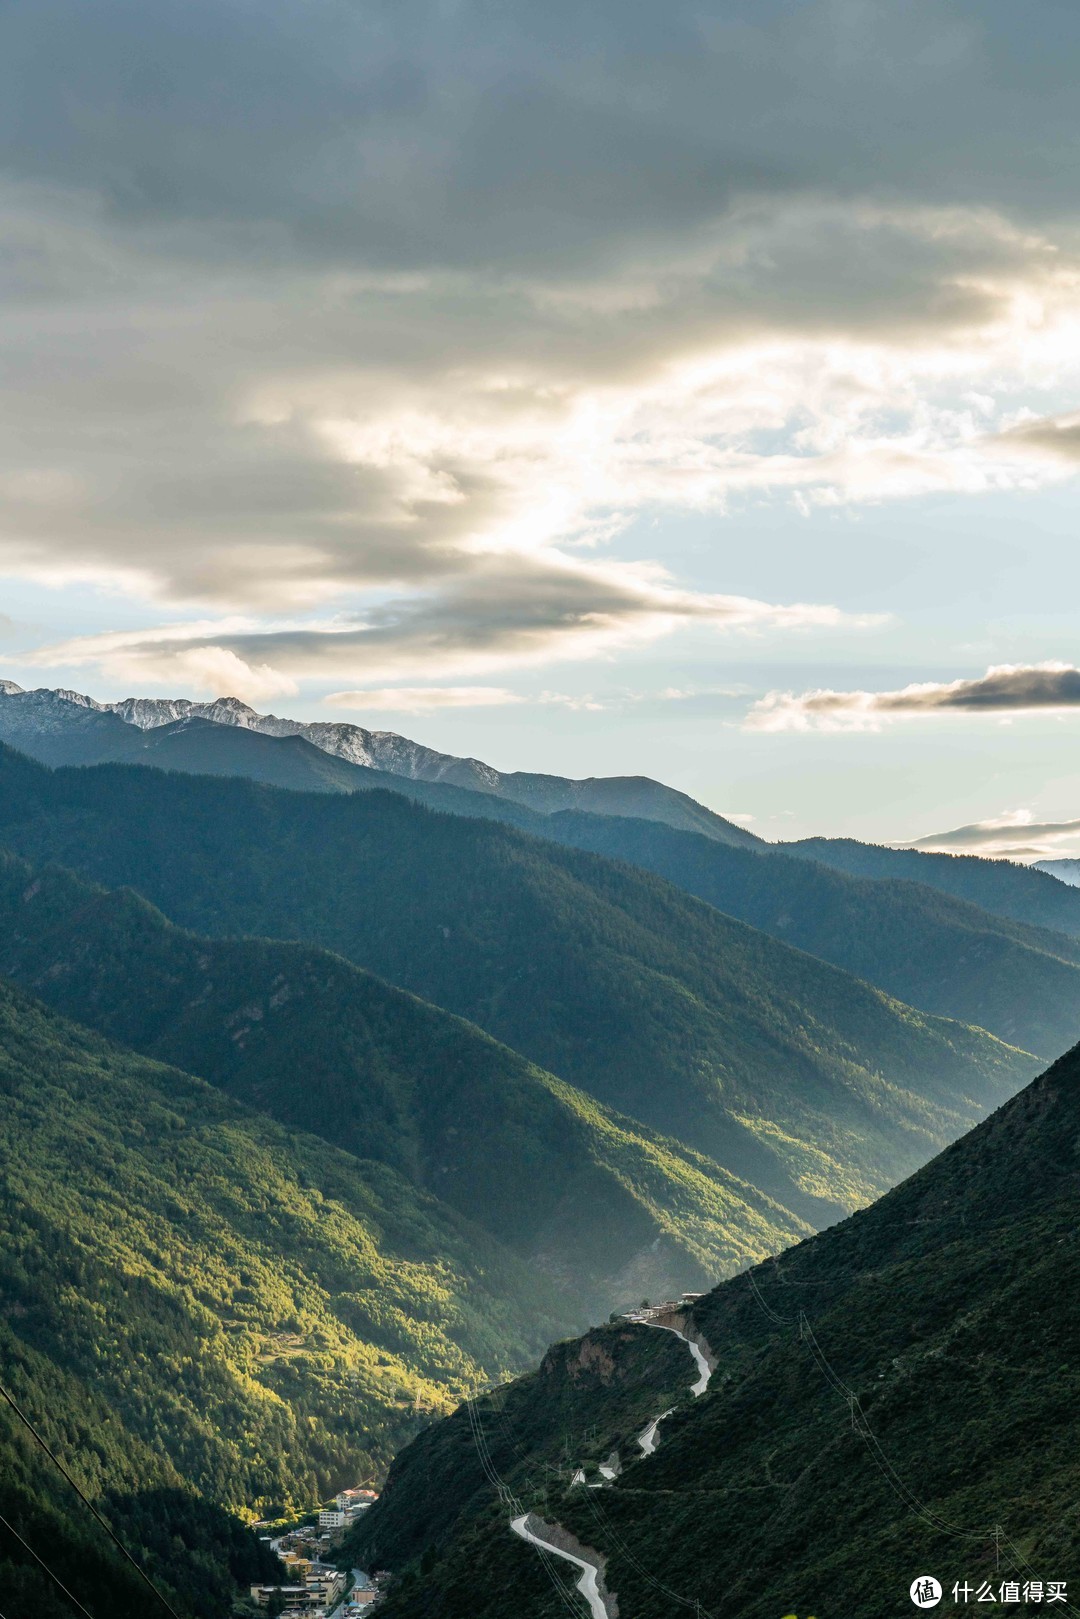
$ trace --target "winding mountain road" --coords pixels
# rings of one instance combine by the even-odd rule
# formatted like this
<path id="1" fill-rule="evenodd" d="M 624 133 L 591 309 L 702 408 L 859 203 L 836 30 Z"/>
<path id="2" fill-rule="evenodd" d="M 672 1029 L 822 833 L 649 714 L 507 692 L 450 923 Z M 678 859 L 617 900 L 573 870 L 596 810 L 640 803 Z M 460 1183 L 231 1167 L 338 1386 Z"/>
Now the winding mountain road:
<path id="1" fill-rule="evenodd" d="M 572 1564 L 582 1571 L 575 1586 L 588 1603 L 591 1619 L 612 1619 L 611 1610 L 599 1589 L 601 1571 L 597 1565 L 537 1535 L 528 1525 L 529 1513 L 511 1520 L 510 1528 L 523 1539 Z"/>
<path id="2" fill-rule="evenodd" d="M 613 1592 L 606 1597 L 602 1594 L 603 1571 L 600 1565 L 541 1536 L 529 1527 L 529 1518 L 541 1528 L 558 1534 L 573 1545 L 579 1544 L 561 1528 L 553 1530 L 531 1514 L 526 1513 L 511 1519 L 510 1529 L 522 1539 L 578 1568 L 581 1572 L 576 1587 L 588 1603 L 591 1619 L 614 1619 L 615 1601 Z M 690 1391 L 696 1397 L 704 1393 L 714 1369 L 701 1346 L 680 1328 L 657 1321 L 644 1321 L 639 1324 L 672 1332 L 685 1342 L 693 1358 L 698 1375 Z M 670 1409 L 657 1415 L 637 1437 L 637 1442 L 646 1457 L 656 1450 L 658 1425 L 672 1413 Z M 604 1478 L 613 1480 L 617 1470 L 610 1465 L 615 1456 L 599 1468 Z M 584 1482 L 584 1471 L 579 1467 L 571 1483 Z"/>

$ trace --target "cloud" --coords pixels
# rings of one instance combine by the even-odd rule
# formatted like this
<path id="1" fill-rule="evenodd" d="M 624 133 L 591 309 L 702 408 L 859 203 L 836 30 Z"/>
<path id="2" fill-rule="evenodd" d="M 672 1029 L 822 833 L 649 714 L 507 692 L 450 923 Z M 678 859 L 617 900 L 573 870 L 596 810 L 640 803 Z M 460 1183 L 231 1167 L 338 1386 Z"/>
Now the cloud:
<path id="1" fill-rule="evenodd" d="M 206 0 L 171 8 L 121 0 L 14 0 L 0 10 L 0 309 L 0 571 L 49 584 L 90 580 L 160 613 L 225 621 L 188 645 L 137 637 L 100 655 L 149 679 L 217 680 L 216 649 L 241 659 L 252 681 L 424 682 L 625 647 L 700 621 L 782 630 L 847 621 L 759 602 L 749 614 L 665 576 L 629 546 L 634 519 L 691 510 L 735 522 L 742 502 L 781 499 L 797 509 L 1037 486 L 1073 475 L 1069 405 L 1080 387 L 1080 246 L 1070 160 L 1080 155 L 1070 71 L 1078 23 L 1060 6 L 1033 38 L 1006 0 L 761 4 L 623 3 L 474 6 L 403 0 L 391 7 Z M 321 615 L 306 631 L 275 629 L 281 615 Z M 253 620 L 244 638 L 226 626 L 236 614 Z"/>
<path id="2" fill-rule="evenodd" d="M 249 671 L 248 678 L 309 679 L 333 679 L 361 672 L 371 680 L 402 681 L 418 667 L 440 678 L 481 674 L 504 668 L 543 665 L 557 658 L 589 658 L 668 633 L 681 623 L 697 622 L 746 632 L 776 627 L 792 630 L 821 627 L 866 628 L 881 622 L 875 615 L 847 615 L 829 605 L 768 603 L 746 598 L 688 592 L 671 584 L 660 569 L 588 562 L 551 552 L 523 555 L 513 552 L 473 557 L 461 580 L 439 590 L 386 601 L 358 619 L 287 628 L 252 629 L 246 620 L 171 626 L 159 631 L 126 631 L 69 640 L 38 649 L 28 661 L 46 667 L 94 665 L 115 675 L 161 682 L 183 678 L 195 662 L 224 654 Z"/>
<path id="3" fill-rule="evenodd" d="M 1025 419 L 1001 434 L 997 441 L 1003 448 L 1031 451 L 1040 456 L 1063 462 L 1071 466 L 1080 463 L 1080 413 L 1073 412 L 1064 415 Z"/>
<path id="4" fill-rule="evenodd" d="M 226 647 L 201 637 L 207 630 L 221 630 L 222 624 L 213 620 L 160 626 L 136 632 L 108 632 L 46 647 L 22 655 L 21 661 L 30 667 L 95 667 L 107 670 L 117 681 L 128 681 L 136 688 L 145 683 L 181 685 L 211 695 L 234 695 L 251 702 L 282 695 L 296 695 L 298 688 L 293 679 L 263 663 L 248 662 Z M 244 626 L 244 620 L 225 621 L 225 629 Z"/>
<path id="5" fill-rule="evenodd" d="M 1024 862 L 1080 854 L 1080 820 L 1037 823 L 1029 810 L 1007 811 L 1000 816 L 921 838 L 903 846 L 925 851 L 961 854 L 965 853 L 997 858 L 1008 858 Z"/>
<path id="6" fill-rule="evenodd" d="M 489 687 L 399 687 L 335 692 L 323 698 L 323 702 L 332 706 L 417 714 L 448 708 L 470 708 L 512 705 L 525 700 L 522 696 L 505 688 Z"/>
<path id="7" fill-rule="evenodd" d="M 802 693 L 772 691 L 753 705 L 746 722 L 747 728 L 761 731 L 856 730 L 878 729 L 889 718 L 957 713 L 985 713 L 1002 714 L 1080 708 L 1080 668 L 1064 663 L 1050 662 L 1034 665 L 993 665 L 982 677 L 945 683 L 926 682 L 887 692 L 818 690 Z"/>

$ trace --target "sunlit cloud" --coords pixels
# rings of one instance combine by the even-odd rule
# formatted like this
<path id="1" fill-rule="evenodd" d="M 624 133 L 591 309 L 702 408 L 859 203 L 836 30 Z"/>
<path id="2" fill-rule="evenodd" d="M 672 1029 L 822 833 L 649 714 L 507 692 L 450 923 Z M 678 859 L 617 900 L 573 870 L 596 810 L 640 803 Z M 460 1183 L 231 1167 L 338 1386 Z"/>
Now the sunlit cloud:
<path id="1" fill-rule="evenodd" d="M 990 667 L 982 678 L 964 680 L 915 683 L 898 690 L 881 692 L 818 690 L 801 693 L 773 691 L 753 705 L 745 723 L 747 728 L 761 731 L 876 730 L 889 719 L 950 714 L 1019 714 L 1043 711 L 1062 711 L 1080 708 L 1080 668 L 1059 661 L 1032 665 L 1002 665 Z"/>
<path id="2" fill-rule="evenodd" d="M 1070 470 L 1080 463 L 1080 412 L 1071 412 L 1063 415 L 1043 417 L 1027 416 L 999 435 L 997 442 L 1004 450 L 1028 452 L 1039 458 L 1063 464 Z"/>
<path id="3" fill-rule="evenodd" d="M 569 658 L 611 656 L 704 621 L 734 631 L 861 630 L 831 608 L 752 602 L 702 592 L 662 571 L 665 516 L 709 512 L 724 544 L 746 502 L 783 502 L 797 513 L 948 494 L 1037 489 L 1075 476 L 1080 366 L 1080 239 L 1063 130 L 1072 127 L 1072 82 L 1058 82 L 1057 15 L 1047 21 L 1040 85 L 1024 102 L 1024 141 L 1008 138 L 987 42 L 1021 25 L 1000 0 L 963 19 L 943 0 L 916 7 L 733 4 L 717 14 L 694 4 L 501 7 L 498 15 L 414 0 L 383 9 L 196 0 L 181 8 L 16 0 L 0 14 L 1 167 L 0 572 L 50 586 L 86 581 L 147 611 L 214 621 L 188 639 L 151 634 L 68 649 L 113 677 L 213 690 L 230 675 L 254 696 L 321 678 L 359 689 L 421 688 Z M 633 554 L 645 517 L 658 519 L 650 555 Z M 157 78 L 169 63 L 169 95 L 134 93 Z"/>
<path id="4" fill-rule="evenodd" d="M 659 568 L 586 561 L 549 551 L 526 556 L 518 553 L 474 557 L 460 580 L 443 588 L 386 601 L 360 618 L 262 629 L 239 617 L 221 625 L 211 621 L 74 638 L 37 649 L 29 661 L 44 667 L 95 667 L 115 678 L 178 682 L 199 669 L 205 682 L 221 654 L 250 682 L 340 678 L 361 673 L 373 682 L 405 681 L 418 666 L 442 679 L 600 656 L 671 633 L 681 624 L 698 623 L 748 635 L 763 629 L 810 630 L 817 628 L 872 629 L 883 620 L 877 615 L 850 615 L 826 604 L 776 604 L 740 597 L 691 592 L 673 585 Z"/>
<path id="5" fill-rule="evenodd" d="M 397 687 L 333 692 L 322 699 L 325 704 L 336 707 L 416 714 L 428 713 L 442 709 L 495 707 L 516 704 L 525 700 L 521 695 L 506 688 L 488 687 Z"/>
<path id="6" fill-rule="evenodd" d="M 1008 858 L 1025 863 L 1080 855 L 1080 819 L 1062 822 L 1037 822 L 1031 810 L 1022 809 L 1006 812 L 999 816 L 924 837 L 902 846 L 929 852 L 978 855 L 990 858 Z"/>

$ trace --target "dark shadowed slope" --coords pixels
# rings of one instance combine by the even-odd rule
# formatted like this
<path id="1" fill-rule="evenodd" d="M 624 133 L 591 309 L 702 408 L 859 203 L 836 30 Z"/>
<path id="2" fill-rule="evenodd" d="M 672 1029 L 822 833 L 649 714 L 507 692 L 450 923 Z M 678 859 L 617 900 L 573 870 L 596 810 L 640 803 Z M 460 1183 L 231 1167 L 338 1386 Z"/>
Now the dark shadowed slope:
<path id="1" fill-rule="evenodd" d="M 17 689 L 0 690 L 0 740 L 51 766 L 89 764 L 111 756 L 130 741 L 130 727 L 116 714 L 71 700 L 67 693 L 44 689 L 28 692 Z"/>
<path id="2" fill-rule="evenodd" d="M 350 792 L 381 784 L 381 775 L 327 754 L 300 737 L 272 738 L 253 732 L 237 733 L 207 720 L 189 718 L 146 732 L 127 725 L 124 736 L 113 740 L 97 762 L 128 762 L 189 774 L 236 776 L 297 791 Z"/>
<path id="3" fill-rule="evenodd" d="M 434 814 L 391 794 L 304 795 L 119 766 L 51 774 L 7 752 L 0 756 L 0 841 L 34 859 L 53 857 L 110 886 L 131 884 L 177 921 L 203 932 L 299 937 L 331 947 L 373 972 L 467 1018 L 600 1101 L 694 1147 L 803 1217 L 828 1220 L 899 1178 L 1025 1080 L 1034 1060 L 976 1030 L 916 1013 L 851 977 L 724 916 L 654 877 L 487 822 Z"/>
<path id="4" fill-rule="evenodd" d="M 1027 1581 L 1042 1582 L 1041 1612 L 1053 1580 L 1066 1582 L 1074 1602 L 1080 1555 L 1076 1453 L 1080 1432 L 1080 1246 L 1076 1237 L 1080 1197 L 1080 1054 L 1073 1052 L 974 1131 L 873 1207 L 706 1296 L 691 1311 L 718 1364 L 706 1395 L 683 1399 L 649 1460 L 630 1442 L 643 1408 L 642 1378 L 654 1377 L 656 1410 L 671 1402 L 671 1367 L 643 1365 L 637 1339 L 653 1336 L 647 1328 L 608 1328 L 563 1351 L 556 1366 L 520 1383 L 477 1408 L 505 1480 L 537 1511 L 607 1556 L 606 1578 L 625 1619 L 657 1619 L 686 1603 L 708 1616 L 814 1614 L 820 1619 L 872 1619 L 909 1610 L 908 1586 L 927 1571 L 943 1583 L 950 1612 L 954 1582 L 968 1582 L 970 1604 L 988 1581 L 997 1612 L 1031 1612 L 1019 1598 Z M 497 1619 L 513 1591 L 517 1619 L 557 1614 L 560 1600 L 529 1548 L 508 1533 L 507 1515 L 462 1439 L 460 1413 L 422 1436 L 396 1463 L 382 1505 L 363 1528 L 367 1543 L 405 1575 L 386 1619 Z M 620 1442 L 625 1472 L 603 1492 L 567 1488 L 568 1463 Z M 450 1473 L 464 1510 L 435 1537 L 426 1536 L 428 1485 Z M 1000 1594 L 1008 1581 L 1020 1589 L 1011 1601 Z"/>

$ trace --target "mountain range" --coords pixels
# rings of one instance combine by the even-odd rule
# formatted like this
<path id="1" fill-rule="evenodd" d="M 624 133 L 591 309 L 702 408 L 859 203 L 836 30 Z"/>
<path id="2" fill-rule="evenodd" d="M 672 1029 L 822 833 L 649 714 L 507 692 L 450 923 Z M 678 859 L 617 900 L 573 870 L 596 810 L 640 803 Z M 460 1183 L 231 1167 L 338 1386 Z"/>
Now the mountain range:
<path id="1" fill-rule="evenodd" d="M 184 699 L 131 698 L 105 705 L 83 694 L 63 689 L 25 692 L 12 681 L 0 681 L 0 738 L 50 765 L 101 762 L 124 757 L 126 747 L 136 748 L 135 740 L 119 726 L 149 733 L 193 719 L 280 739 L 297 738 L 331 757 L 415 782 L 446 784 L 507 801 L 544 814 L 569 808 L 654 819 L 741 846 L 753 846 L 761 840 L 682 793 L 652 779 L 640 776 L 579 780 L 528 772 L 503 773 L 479 760 L 446 755 L 389 732 L 373 731 L 345 722 L 304 722 L 260 714 L 232 696 L 201 704 Z M 185 768 L 167 761 L 164 768 Z"/>
<path id="2" fill-rule="evenodd" d="M 392 792 L 320 796 L 114 765 L 51 772 L 7 750 L 0 751 L 0 843 L 34 863 L 55 860 L 110 888 L 133 886 L 177 924 L 205 934 L 293 938 L 317 944 L 469 1021 L 595 1100 L 689 1146 L 802 1219 L 821 1224 L 883 1190 L 1020 1085 L 1039 1065 L 1031 1056 L 973 1028 L 913 1011 L 846 973 L 734 920 L 655 876 L 491 822 L 435 813 Z"/>
<path id="3" fill-rule="evenodd" d="M 1080 887 L 1080 860 L 1073 858 L 1055 858 L 1033 862 L 1033 868 L 1051 875 L 1071 887 Z"/>
<path id="4" fill-rule="evenodd" d="M 658 819 L 624 793 L 617 813 L 600 813 L 598 796 L 589 810 L 555 809 L 540 813 L 497 793 L 450 784 L 447 757 L 390 734 L 261 717 L 233 698 L 204 704 L 131 698 L 110 707 L 75 693 L 15 691 L 0 706 L 0 735 L 45 762 L 124 760 L 184 773 L 238 776 L 300 791 L 351 792 L 385 788 L 456 815 L 502 820 L 551 841 L 582 848 L 652 871 L 711 905 L 847 970 L 919 1009 L 982 1027 L 1048 1059 L 1080 1037 L 1080 1005 L 1074 974 L 1080 955 L 1080 896 L 1038 870 L 969 856 L 944 856 L 827 839 L 771 846 L 727 822 L 700 809 L 695 831 L 681 812 Z M 342 754 L 326 752 L 332 732 Z M 86 728 L 101 730 L 91 747 Z"/>
<path id="5" fill-rule="evenodd" d="M 805 1234 L 806 1225 L 701 1155 L 611 1112 L 456 1017 L 393 987 L 327 950 L 272 940 L 203 938 L 179 929 L 130 889 L 106 892 L 55 866 L 36 872 L 14 856 L 0 856 L 0 975 L 25 987 L 52 1007 L 130 1049 L 189 1071 L 292 1129 L 317 1135 L 363 1160 L 379 1162 L 478 1226 L 527 1264 L 512 1302 L 528 1312 L 533 1274 L 551 1279 L 537 1328 L 551 1323 L 555 1287 L 565 1296 L 559 1307 L 566 1328 L 605 1315 L 614 1301 L 727 1273 Z"/>
<path id="6" fill-rule="evenodd" d="M 515 1601 L 525 1619 L 563 1601 L 475 1476 L 476 1410 L 423 1426 L 481 1384 L 504 1388 L 480 1409 L 512 1487 L 588 1541 L 585 1512 L 618 1515 L 658 1569 L 670 1541 L 701 1572 L 702 1592 L 737 1576 L 724 1548 L 729 1520 L 698 1498 L 746 1499 L 730 1519 L 761 1565 L 768 1602 L 800 1613 L 756 1532 L 769 1523 L 805 1601 L 831 1612 L 798 1536 L 818 1529 L 813 1490 L 776 1516 L 772 1452 L 759 1464 L 764 1412 L 788 1401 L 778 1448 L 794 1478 L 824 1438 L 791 1362 L 744 1322 L 745 1267 L 756 1266 L 751 1301 L 782 1285 L 819 1302 L 883 1354 L 888 1333 L 926 1334 L 928 1362 L 947 1352 L 923 1316 L 947 1306 L 922 1273 L 935 1257 L 929 1233 L 880 1234 L 937 1219 L 940 1260 L 977 1309 L 984 1280 L 972 1257 L 1011 1240 L 968 1201 L 973 1247 L 960 1254 L 945 1216 L 953 1190 L 892 1221 L 929 1158 L 1005 1102 L 991 1132 L 963 1139 L 995 1145 L 990 1177 L 1013 1198 L 998 1119 L 1022 1136 L 1041 1105 L 1006 1101 L 1080 1034 L 1080 894 L 1043 871 L 823 839 L 773 846 L 647 777 L 588 781 L 497 771 L 364 728 L 277 720 L 236 703 L 95 702 L 74 692 L 24 692 L 0 682 L 0 1082 L 6 1099 L 0 1372 L 156 1577 L 200 1619 L 216 1617 L 236 1581 L 272 1568 L 238 1519 L 308 1504 L 402 1452 L 359 1555 L 390 1563 L 401 1576 L 387 1612 L 449 1618 Z M 120 1619 L 133 1619 L 142 1598 L 8 1414 L 0 1413 L 0 1514 L 56 1551 L 71 1578 L 88 1566 Z M 565 1339 L 634 1299 L 708 1287 L 730 1278 L 692 1310 L 693 1331 L 725 1357 L 707 1401 L 686 1397 L 686 1346 L 622 1321 Z M 570 1443 L 589 1468 L 670 1405 L 660 1453 L 612 1491 L 567 1494 L 559 1477 Z M 740 1477 L 694 1473 L 695 1424 L 738 1391 L 737 1425 L 705 1436 L 743 1459 Z M 0 1538 L 0 1575 L 45 1619 L 64 1610 L 25 1559 Z M 655 1611 L 617 1529 L 603 1548 L 627 1618 Z M 882 1571 L 889 1553 L 856 1517 L 846 1531 Z M 866 1596 L 838 1548 L 848 1619 Z M 850 1456 L 819 1497 L 845 1501 Z M 185 1543 L 161 1535 L 161 1514 L 187 1526 Z"/>
<path id="7" fill-rule="evenodd" d="M 515 1537 L 494 1480 L 546 1528 L 598 1564 L 622 1617 L 646 1619 L 680 1609 L 770 1619 L 783 1612 L 867 1619 L 909 1610 L 908 1586 L 929 1571 L 952 1596 L 1017 1614 L 1048 1603 L 1054 1581 L 1068 1593 L 1080 1545 L 1075 1463 L 1080 1377 L 1072 1351 L 1079 1330 L 1080 1052 L 1074 1050 L 977 1128 L 872 1207 L 719 1287 L 684 1311 L 683 1324 L 708 1345 L 717 1367 L 702 1398 L 689 1395 L 693 1365 L 675 1336 L 620 1322 L 548 1353 L 538 1371 L 432 1426 L 403 1453 L 351 1549 L 396 1571 L 386 1619 L 502 1619 L 511 1594 L 517 1619 L 547 1619 L 569 1595 L 569 1569 Z M 595 1491 L 572 1481 L 578 1465 L 591 1471 L 614 1450 L 622 1470 Z M 651 1456 L 635 1441 L 648 1416 L 674 1406 Z"/>

